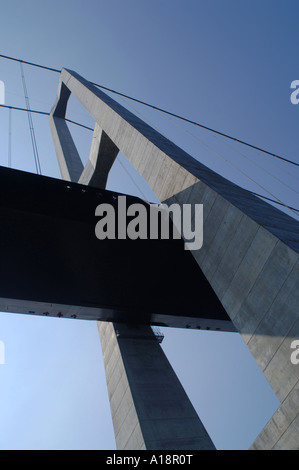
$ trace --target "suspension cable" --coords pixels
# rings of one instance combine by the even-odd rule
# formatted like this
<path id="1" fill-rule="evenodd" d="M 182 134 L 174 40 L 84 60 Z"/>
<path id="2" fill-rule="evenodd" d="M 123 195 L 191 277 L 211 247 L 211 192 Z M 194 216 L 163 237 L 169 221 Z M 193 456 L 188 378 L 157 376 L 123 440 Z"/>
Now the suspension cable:
<path id="1" fill-rule="evenodd" d="M 203 146 L 207 148 L 211 152 L 223 160 L 235 170 L 241 174 L 253 183 L 271 196 L 273 198 L 265 197 L 250 190 L 251 194 L 255 195 L 268 200 L 285 207 L 292 211 L 292 212 L 296 212 L 296 216 L 299 211 L 296 209 L 283 203 L 280 199 L 255 180 L 249 176 L 246 172 L 242 171 L 239 167 L 235 165 L 221 154 L 203 141 L 203 140 L 196 136 L 191 132 L 178 123 L 175 123 L 179 128 L 196 140 Z M 270 176 L 276 179 L 287 187 L 292 191 L 298 194 L 298 192 L 293 189 L 277 178 L 273 175 L 268 172 L 251 160 L 248 157 L 238 150 L 234 149 L 228 142 L 224 143 L 231 148 L 263 171 Z M 217 135 L 213 137 L 217 140 Z"/>
<path id="2" fill-rule="evenodd" d="M 299 163 L 294 162 L 286 158 L 276 154 L 234 137 L 209 127 L 166 110 L 130 96 L 96 83 L 94 82 L 88 82 L 97 87 L 105 90 L 112 93 L 123 97 L 136 102 L 143 105 L 151 108 L 163 113 L 204 129 L 208 131 L 226 138 L 259 151 L 265 154 L 281 160 L 286 162 L 292 165 L 299 167 Z M 2 58 L 18 62 L 43 69 L 58 73 L 61 73 L 61 70 L 46 66 L 3 55 L 0 54 L 0 58 Z"/>
<path id="3" fill-rule="evenodd" d="M 41 169 L 36 140 L 32 117 L 28 95 L 27 89 L 24 72 L 23 65 L 22 61 L 20 64 L 21 72 L 21 76 L 23 85 L 25 101 L 26 104 L 28 120 L 31 138 L 34 157 L 36 169 L 37 174 L 42 174 Z"/>
<path id="4" fill-rule="evenodd" d="M 28 110 L 24 108 L 7 105 L 0 104 L 0 107 L 14 110 L 28 112 Z M 69 119 L 65 118 L 65 121 L 70 122 L 68 123 L 74 124 L 81 127 L 91 131 L 93 131 L 93 128 L 87 126 Z M 50 114 L 51 113 L 39 110 L 36 110 L 30 109 L 30 113 L 32 113 L 49 116 Z"/>
<path id="5" fill-rule="evenodd" d="M 274 199 L 268 198 L 259 194 L 249 191 L 250 193 L 254 195 L 268 200 L 276 204 L 278 204 L 287 208 L 294 211 L 299 212 L 299 210 L 293 207 L 287 205 Z M 27 113 L 27 109 L 22 108 L 18 107 L 15 107 L 7 105 L 1 105 L 0 103 L 0 108 L 6 108 L 21 111 L 26 111 Z M 65 119 L 66 121 L 84 128 L 90 131 L 93 131 L 93 129 L 89 127 L 71 120 L 67 119 Z M 30 113 L 35 113 L 48 116 L 51 114 L 48 112 L 41 111 L 35 110 L 31 110 L 30 108 Z M 120 162 L 119 163 L 123 166 Z"/>
<path id="6" fill-rule="evenodd" d="M 15 58 L 9 56 L 1 55 L 0 53 L 0 57 L 6 59 L 18 62 L 32 66 L 48 70 L 54 72 L 60 73 L 62 71 L 57 69 L 56 69 L 42 65 L 37 64 L 32 62 L 25 61 L 21 59 Z"/>
<path id="7" fill-rule="evenodd" d="M 274 203 L 289 209 L 298 213 L 299 213 L 299 209 L 297 209 L 291 206 L 285 204 L 281 202 L 279 202 L 265 196 L 258 194 L 254 192 L 250 191 L 251 194 L 258 197 L 262 198 L 269 201 L 274 202 Z"/>

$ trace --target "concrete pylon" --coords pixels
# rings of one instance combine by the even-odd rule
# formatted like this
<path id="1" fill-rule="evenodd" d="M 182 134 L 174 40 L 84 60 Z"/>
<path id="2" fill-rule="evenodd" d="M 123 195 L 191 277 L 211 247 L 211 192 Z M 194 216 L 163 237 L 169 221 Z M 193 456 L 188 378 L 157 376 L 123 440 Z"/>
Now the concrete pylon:
<path id="1" fill-rule="evenodd" d="M 63 178 L 67 179 L 72 173 L 77 177 L 81 170 L 81 164 L 76 152 L 70 151 L 71 157 L 61 149 L 62 144 L 57 141 L 64 136 L 57 124 L 57 118 L 63 119 L 69 92 L 73 93 L 93 117 L 97 124 L 95 134 L 101 129 L 103 133 L 126 157 L 143 177 L 161 201 L 169 204 L 175 202 L 181 205 L 201 203 L 204 207 L 204 243 L 201 249 L 192 253 L 264 374 L 282 404 L 253 444 L 251 449 L 298 449 L 298 410 L 299 406 L 298 365 L 291 362 L 292 342 L 299 337 L 298 307 L 299 303 L 299 264 L 298 260 L 299 238 L 299 223 L 247 191 L 228 181 L 196 160 L 76 73 L 63 68 L 60 80 L 60 96 L 51 114 L 50 122 Z M 105 162 L 95 164 L 95 152 L 92 155 L 81 177 L 87 185 L 91 179 L 98 177 L 92 168 L 104 168 L 108 171 L 114 161 L 116 150 L 110 152 L 96 152 L 96 159 Z M 65 133 L 65 145 L 69 144 L 69 135 Z M 106 182 L 107 174 L 100 177 Z"/>
<path id="2" fill-rule="evenodd" d="M 108 391 L 117 448 L 119 450 L 185 450 L 189 449 L 204 450 L 216 450 L 213 443 L 158 342 L 150 326 L 142 325 L 130 325 L 97 321 L 105 368 Z M 70 94 L 66 92 L 64 83 L 60 81 L 58 96 L 50 117 L 50 124 L 61 173 L 63 179 L 101 188 L 105 188 L 109 171 L 119 151 L 115 144 L 96 123 L 93 135 L 89 160 L 84 170 L 80 159 L 64 120 L 67 102 Z"/>
<path id="3" fill-rule="evenodd" d="M 205 450 L 214 450 L 215 448 L 206 430 L 158 342 L 150 326 L 136 326 L 103 322 L 98 322 L 99 331 L 103 354 L 111 410 L 117 448 L 121 450 L 184 450 L 190 449 Z"/>

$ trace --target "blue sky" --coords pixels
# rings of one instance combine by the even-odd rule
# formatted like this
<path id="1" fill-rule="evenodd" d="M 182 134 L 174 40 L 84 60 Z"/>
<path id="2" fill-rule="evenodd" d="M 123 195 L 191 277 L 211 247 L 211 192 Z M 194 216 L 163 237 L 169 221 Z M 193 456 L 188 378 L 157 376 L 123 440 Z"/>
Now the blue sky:
<path id="1" fill-rule="evenodd" d="M 88 79 L 171 111 L 298 162 L 298 107 L 290 103 L 290 82 L 299 78 L 298 55 L 298 2 L 269 0 L 195 0 L 125 0 L 43 0 L 1 0 L 0 53 L 57 68 L 67 67 L 76 71 Z M 5 343 L 5 365 L 0 365 L 0 449 L 115 449 L 115 444 L 96 323 L 5 314 L 0 314 L 0 340 Z M 162 346 L 218 449 L 247 449 L 279 405 L 277 400 L 239 335 L 168 329 Z M 275 196 L 287 204 L 298 207 L 298 169 L 270 157 L 224 140 L 199 129 L 123 99 L 120 101 L 205 164 L 241 186 L 269 197 Z M 49 111 L 55 100 L 59 75 L 24 66 L 31 108 Z M 35 170 L 26 114 L 14 111 L 12 115 L 12 166 L 28 172 Z M 60 177 L 47 117 L 34 115 L 33 119 L 43 175 Z M 154 198 L 121 154 L 109 177 L 109 189 Z M 0 58 L 0 78 L 6 86 L 6 105 L 25 106 L 19 64 Z M 0 108 L 0 165 L 8 165 L 8 111 Z M 88 157 L 91 136 L 89 131 L 70 126 L 84 162 Z M 94 124 L 86 112 L 71 98 L 68 117 L 88 125 Z M 135 184 L 128 173 L 136 177 Z"/>

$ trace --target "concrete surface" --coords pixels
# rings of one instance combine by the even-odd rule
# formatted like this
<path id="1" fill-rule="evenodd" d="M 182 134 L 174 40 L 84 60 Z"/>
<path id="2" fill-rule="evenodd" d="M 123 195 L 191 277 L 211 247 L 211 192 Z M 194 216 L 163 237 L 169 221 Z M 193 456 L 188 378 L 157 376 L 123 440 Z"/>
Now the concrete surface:
<path id="1" fill-rule="evenodd" d="M 128 450 L 156 450 L 161 449 L 176 450 L 199 449 L 197 450 L 215 449 L 210 437 L 198 417 L 191 403 L 152 331 L 150 326 L 129 326 L 121 324 L 102 322 L 98 322 L 106 374 L 107 383 L 116 441 L 117 449 Z"/>
<path id="2" fill-rule="evenodd" d="M 200 266 L 266 377 L 281 402 L 281 406 L 253 444 L 251 449 L 294 449 L 299 447 L 298 430 L 298 365 L 293 365 L 290 360 L 292 339 L 299 338 L 298 305 L 299 279 L 298 275 L 299 223 L 245 190 L 226 180 L 196 160 L 73 71 L 62 69 L 61 80 L 95 119 L 97 124 L 140 173 L 163 203 L 202 203 L 204 207 L 204 243 L 202 249 L 192 253 Z"/>

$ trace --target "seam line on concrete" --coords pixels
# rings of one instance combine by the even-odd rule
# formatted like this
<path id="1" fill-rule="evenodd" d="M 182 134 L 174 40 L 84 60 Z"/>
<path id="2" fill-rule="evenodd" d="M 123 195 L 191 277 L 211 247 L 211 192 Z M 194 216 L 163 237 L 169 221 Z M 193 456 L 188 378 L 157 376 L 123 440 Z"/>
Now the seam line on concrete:
<path id="1" fill-rule="evenodd" d="M 255 278 L 255 280 L 251 287 L 250 288 L 238 311 L 234 317 L 235 320 L 241 310 L 243 305 L 247 298 L 250 294 L 254 288 L 257 282 L 257 280 L 260 275 L 260 274 L 266 263 L 269 259 L 271 256 L 273 251 L 277 245 L 279 240 L 276 240 L 276 241 L 268 256 L 258 272 Z M 256 233 L 256 234 L 250 245 L 248 251 L 247 249 L 247 253 L 250 249 L 261 227 L 260 227 Z M 254 335 L 251 335 L 250 339 L 252 339 L 252 336 Z M 248 344 L 248 343 L 250 340 L 245 343 Z M 243 259 L 244 259 L 246 255 L 245 255 Z M 241 334 L 242 334 L 241 330 L 240 333 Z M 257 268 L 256 271 L 257 273 Z M 234 275 L 234 277 L 233 280 L 235 277 Z"/>
<path id="2" fill-rule="evenodd" d="M 295 418 L 291 421 L 289 425 L 285 430 L 280 436 L 279 438 L 271 448 L 271 450 L 275 448 L 276 444 L 277 445 L 284 435 L 292 425 L 297 418 L 298 417 L 298 413 Z"/>
<path id="3" fill-rule="evenodd" d="M 115 369 L 119 364 L 120 363 L 116 363 L 113 368 L 110 372 L 111 379 L 110 379 L 109 381 L 107 377 L 107 385 L 109 384 L 110 380 L 112 380 L 113 374 Z M 125 373 L 124 370 L 124 366 L 122 362 L 122 371 L 119 379 L 116 384 L 116 386 L 117 386 L 119 382 L 122 378 L 123 374 Z"/>
<path id="4" fill-rule="evenodd" d="M 113 368 L 112 368 L 110 372 L 111 380 L 113 375 L 113 374 L 116 367 L 117 365 L 118 367 L 119 363 L 120 362 L 116 361 Z M 122 371 L 119 379 L 116 384 L 116 386 L 117 386 L 122 377 L 124 373 L 124 365 L 122 361 Z M 109 359 L 107 362 L 104 362 L 105 366 L 105 368 L 107 367 L 110 361 L 111 357 L 111 355 Z M 108 381 L 108 377 L 107 379 L 107 386 L 109 382 L 111 381 Z M 121 357 L 120 358 L 121 360 Z"/>
<path id="5" fill-rule="evenodd" d="M 281 341 L 273 354 L 271 358 L 267 364 L 263 369 L 261 369 L 263 373 L 266 372 L 267 369 L 270 364 L 274 358 L 276 354 L 280 348 L 282 344 L 287 337 L 287 333 L 283 338 L 281 335 Z M 289 330 L 287 331 L 290 331 L 294 325 L 296 321 L 296 319 L 292 324 Z M 248 347 L 249 345 L 251 340 L 255 334 L 255 332 L 247 344 Z M 281 403 L 283 403 L 282 401 Z"/>
<path id="6" fill-rule="evenodd" d="M 133 434 L 134 434 L 135 430 L 137 427 L 139 423 L 138 420 L 128 439 L 126 442 L 126 444 L 124 446 L 125 448 L 130 439 Z M 139 425 L 141 434 L 143 441 L 143 443 L 146 449 L 146 446 L 144 438 L 141 427 Z"/>
<path id="7" fill-rule="evenodd" d="M 232 278 L 227 288 L 219 299 L 221 302 L 225 295 L 228 288 L 230 287 L 231 283 L 235 276 L 235 274 L 238 270 L 242 263 L 245 257 L 247 252 L 250 248 L 252 243 L 256 236 L 259 228 L 257 222 L 256 224 L 256 229 L 251 241 L 249 245 L 247 250 L 244 250 L 244 253 L 238 264 L 235 269 L 235 273 L 234 273 Z M 240 225 L 244 223 L 245 222 L 243 222 L 246 217 L 249 217 L 245 214 L 244 213 L 240 220 L 240 222 L 238 226 L 235 231 L 235 235 Z M 216 273 L 218 268 L 217 268 L 212 277 L 211 280 L 212 281 Z M 229 248 L 230 245 L 234 239 L 234 237 L 233 237 L 230 242 L 227 248 Z"/>
<path id="8" fill-rule="evenodd" d="M 114 414 L 116 414 L 119 409 L 121 405 L 122 400 L 126 393 L 129 388 L 130 388 L 128 384 L 122 396 L 122 397 L 119 401 L 119 403 L 117 407 L 114 411 Z M 111 396 L 110 401 L 112 401 L 114 394 L 115 396 L 116 391 L 115 389 L 115 391 Z M 116 383 L 118 384 L 116 385 L 118 385 L 121 379 Z M 132 401 L 133 403 L 133 398 L 131 393 Z M 122 374 L 121 378 L 122 378 L 123 374 Z"/>
<path id="9" fill-rule="evenodd" d="M 247 344 L 249 346 L 251 341 L 253 338 L 257 333 L 256 332 L 274 303 L 287 281 L 289 277 L 293 272 L 295 268 L 296 263 L 295 263 L 292 269 L 286 278 L 281 287 L 278 291 L 274 299 L 269 308 L 262 318 L 261 319 Z M 298 319 L 294 319 L 293 323 L 291 325 L 284 336 L 280 336 L 281 340 L 281 341 L 276 349 L 267 365 L 262 369 L 263 373 L 265 371 L 277 352 L 281 346 L 281 345 L 288 335 L 288 333 L 293 327 L 297 320 Z"/>
<path id="10" fill-rule="evenodd" d="M 108 343 L 104 343 L 108 345 L 109 344 L 109 349 L 108 354 L 105 350 L 105 356 L 103 352 L 103 356 L 105 363 L 106 364 L 108 365 L 110 361 L 113 354 L 118 352 L 117 351 L 117 349 L 119 353 L 119 350 L 118 345 L 116 345 L 111 348 L 110 344 L 110 339 Z"/>
<path id="11" fill-rule="evenodd" d="M 222 214 L 220 222 L 215 233 L 213 237 L 209 242 L 210 246 L 214 245 L 213 244 L 213 242 L 218 232 L 220 227 L 224 220 L 226 215 L 229 208 L 229 204 L 226 208 L 225 212 Z M 218 194 L 214 200 L 209 212 L 208 211 L 208 215 L 211 213 L 218 197 L 222 198 L 222 196 Z M 205 254 L 201 262 L 201 266 L 203 266 L 205 262 L 205 260 L 208 254 L 209 249 Z M 203 242 L 204 244 L 204 241 Z"/>
<path id="12" fill-rule="evenodd" d="M 170 189 L 170 184 L 166 184 L 167 182 L 168 171 L 165 175 L 165 177 L 163 183 L 161 187 L 161 191 L 162 193 Z M 176 166 L 177 168 L 175 174 L 173 177 L 172 182 L 173 186 L 175 184 L 177 176 L 179 172 L 180 168 L 179 164 L 177 164 L 173 166 Z M 172 161 L 170 164 L 171 166 L 173 162 L 175 163 L 177 162 Z M 167 200 L 167 195 L 166 198 Z"/>
<path id="13" fill-rule="evenodd" d="M 272 361 L 273 360 L 274 360 L 275 355 L 283 342 L 287 337 L 287 335 L 286 334 L 279 346 L 277 350 L 263 371 L 263 372 L 267 372 L 266 371 L 270 365 Z M 280 403 L 283 403 L 289 394 L 293 390 L 294 386 L 286 396 L 284 400 Z M 291 329 L 298 320 L 299 319 L 295 319 L 290 329 Z M 296 385 L 295 383 L 294 387 Z"/>
<path id="14" fill-rule="evenodd" d="M 136 408 L 135 411 L 137 417 L 137 421 L 132 431 L 129 435 L 125 442 L 126 443 L 122 446 L 125 448 L 130 439 L 138 425 L 139 425 L 138 414 L 137 416 Z M 124 425 L 125 419 L 124 420 L 116 436 L 115 437 L 117 440 L 117 437 L 119 434 L 121 430 Z M 134 408 L 135 409 L 133 401 L 131 405 L 129 408 L 128 412 L 126 416 L 127 417 L 131 409 Z M 141 427 L 140 425 L 140 431 L 143 439 L 144 445 L 145 443 L 144 438 Z"/>
<path id="15" fill-rule="evenodd" d="M 299 383 L 299 378 L 296 383 L 294 385 L 290 391 L 289 395 L 290 394 L 291 394 L 293 390 L 297 387 Z M 286 401 L 288 397 L 288 394 L 281 403 L 281 405 L 284 404 L 285 400 Z"/>
<path id="16" fill-rule="evenodd" d="M 130 411 L 133 406 L 133 402 L 129 407 L 128 411 L 119 429 L 117 434 L 115 436 L 116 440 L 117 438 L 117 437 L 121 431 L 123 426 L 124 426 L 124 422 L 126 419 Z M 124 448 L 127 443 L 130 437 L 133 433 L 133 432 L 137 425 L 137 422 L 133 429 L 131 433 L 126 440 L 124 446 Z"/>
<path id="17" fill-rule="evenodd" d="M 212 204 L 207 212 L 205 212 L 205 207 L 203 202 L 204 212 L 204 226 L 203 230 L 205 235 L 205 223 L 208 218 L 209 217 L 218 198 L 218 197 L 222 198 L 223 197 L 219 194 L 215 192 L 216 193 L 216 197 L 214 199 Z M 225 219 L 225 217 L 229 208 L 229 204 L 225 210 L 225 212 L 221 214 L 221 219 L 214 235 L 209 241 L 209 246 L 211 247 L 213 243 L 214 240 L 217 235 L 219 228 Z M 205 252 L 203 257 L 200 261 L 200 266 L 204 273 L 205 273 L 205 266 L 204 268 L 205 261 L 210 252 L 210 248 L 208 248 Z M 204 234 L 203 243 L 203 249 L 204 247 L 205 240 L 205 236 Z M 213 276 L 214 276 L 215 270 L 211 276 L 211 280 Z"/>

